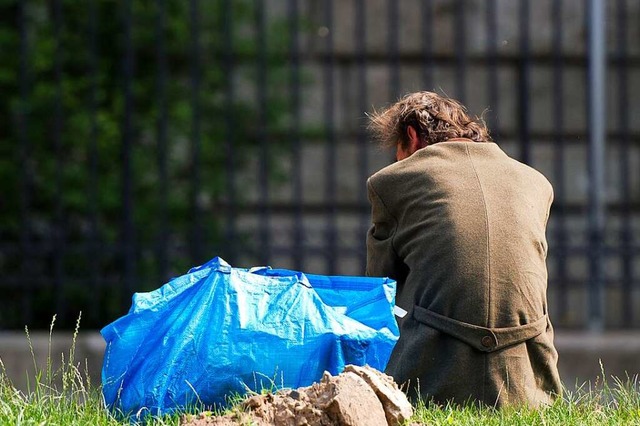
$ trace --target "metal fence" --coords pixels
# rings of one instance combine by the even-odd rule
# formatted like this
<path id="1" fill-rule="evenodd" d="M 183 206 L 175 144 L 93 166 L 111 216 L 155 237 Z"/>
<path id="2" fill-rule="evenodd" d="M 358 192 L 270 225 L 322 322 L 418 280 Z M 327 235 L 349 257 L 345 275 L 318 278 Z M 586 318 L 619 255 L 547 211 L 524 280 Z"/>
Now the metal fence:
<path id="1" fill-rule="evenodd" d="M 86 327 L 100 327 L 127 311 L 132 293 L 156 288 L 171 277 L 218 254 L 235 266 L 269 265 L 325 274 L 363 274 L 369 211 L 364 184 L 368 176 L 391 161 L 392 155 L 370 144 L 365 130 L 366 112 L 394 101 L 401 94 L 416 90 L 436 90 L 462 100 L 474 114 L 484 114 L 495 140 L 511 155 L 541 170 L 555 186 L 555 199 L 549 224 L 549 296 L 552 319 L 559 327 L 626 328 L 640 327 L 640 143 L 640 126 L 632 117 L 640 108 L 640 45 L 640 3 L 636 0 L 537 0 L 409 0 L 301 0 L 112 2 L 97 0 L 78 3 L 55 0 L 5 2 L 1 7 L 3 65 L 1 75 L 0 174 L 4 193 L 0 200 L 0 328 L 47 327 L 54 313 L 62 327 L 72 327 L 80 310 Z"/>

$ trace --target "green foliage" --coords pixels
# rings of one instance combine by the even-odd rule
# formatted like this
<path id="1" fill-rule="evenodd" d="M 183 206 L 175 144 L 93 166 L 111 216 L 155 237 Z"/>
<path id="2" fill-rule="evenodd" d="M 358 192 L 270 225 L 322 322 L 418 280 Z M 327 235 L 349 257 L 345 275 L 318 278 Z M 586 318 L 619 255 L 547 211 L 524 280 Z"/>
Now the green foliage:
<path id="1" fill-rule="evenodd" d="M 124 186 L 123 157 L 130 155 L 131 195 L 135 263 L 142 285 L 136 284 L 136 291 L 158 287 L 167 276 L 161 276 L 155 250 L 161 246 L 167 247 L 171 274 L 177 274 L 215 254 L 209 249 L 222 241 L 222 216 L 219 212 L 229 185 L 226 172 L 230 162 L 237 171 L 247 167 L 258 155 L 262 137 L 267 137 L 271 157 L 282 155 L 286 141 L 274 136 L 284 134 L 289 120 L 284 59 L 289 37 L 281 21 L 267 23 L 267 52 L 258 52 L 255 1 L 200 0 L 194 24 L 189 1 L 175 0 L 131 2 L 130 42 L 127 38 L 126 3 L 110 0 L 79 1 L 61 0 L 59 14 L 53 1 L 1 0 L 0 5 L 0 49 L 3 53 L 0 81 L 0 193 L 0 240 L 17 249 L 0 253 L 0 269 L 3 275 L 34 283 L 47 283 L 26 299 L 23 290 L 6 290 L 4 299 L 14 302 L 0 305 L 0 328 L 20 328 L 19 296 L 35 304 L 33 328 L 44 328 L 54 309 L 51 302 L 61 298 L 66 302 L 56 306 L 64 329 L 80 308 L 89 313 L 88 327 L 99 327 L 123 313 L 122 301 L 130 295 L 121 294 Z M 257 60 L 265 54 L 268 109 L 262 111 L 256 101 Z M 161 182 L 160 125 L 166 130 L 166 189 Z M 193 238 L 201 240 L 205 249 L 195 259 L 188 251 Z M 52 278 L 56 267 L 63 270 L 65 282 L 55 284 Z M 131 87 L 131 114 L 125 118 L 127 103 L 125 86 Z M 127 78 L 125 60 L 129 52 L 133 59 L 131 76 Z M 31 245 L 31 253 L 24 254 L 20 241 Z M 166 73 L 161 83 L 163 53 Z M 103 285 L 93 289 L 92 278 Z M 193 27 L 199 30 L 197 41 L 193 37 Z M 20 21 L 24 23 L 24 40 L 21 36 Z M 67 289 L 61 297 L 56 286 Z M 243 191 L 238 187 L 237 198 L 242 198 Z M 196 175 L 200 187 L 194 189 Z"/>

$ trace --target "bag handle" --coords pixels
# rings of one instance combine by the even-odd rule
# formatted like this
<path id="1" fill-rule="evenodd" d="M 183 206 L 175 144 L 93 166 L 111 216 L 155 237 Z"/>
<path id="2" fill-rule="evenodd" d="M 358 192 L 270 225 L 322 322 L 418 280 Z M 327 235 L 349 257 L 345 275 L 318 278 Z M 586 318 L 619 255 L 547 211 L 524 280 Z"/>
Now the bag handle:
<path id="1" fill-rule="evenodd" d="M 250 268 L 248 272 L 258 275 L 264 276 L 275 277 L 295 277 L 299 283 L 305 286 L 305 287 L 312 288 L 312 287 L 307 277 L 303 272 L 285 269 L 273 269 L 269 266 L 259 266 Z"/>
<path id="2" fill-rule="evenodd" d="M 230 264 L 229 264 L 223 259 L 217 256 L 216 257 L 199 266 L 192 267 L 187 273 L 188 274 L 199 271 L 204 269 L 208 269 L 210 268 L 220 272 L 226 273 L 230 273 L 232 268 Z"/>

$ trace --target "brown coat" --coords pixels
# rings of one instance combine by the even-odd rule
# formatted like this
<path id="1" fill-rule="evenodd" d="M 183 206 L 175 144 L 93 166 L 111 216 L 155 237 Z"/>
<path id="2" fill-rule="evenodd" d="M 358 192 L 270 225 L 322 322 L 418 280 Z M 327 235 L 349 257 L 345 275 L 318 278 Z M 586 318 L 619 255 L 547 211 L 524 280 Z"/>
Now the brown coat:
<path id="1" fill-rule="evenodd" d="M 397 305 L 409 312 L 400 322 L 400 336 L 386 371 L 400 383 L 408 383 L 410 394 L 420 396 L 442 403 L 451 400 L 460 404 L 470 400 L 493 406 L 528 404 L 534 406 L 549 402 L 561 391 L 552 326 L 548 316 L 546 293 L 547 282 L 545 230 L 553 194 L 551 185 L 539 172 L 509 157 L 495 143 L 479 143 L 465 140 L 438 143 L 419 150 L 407 159 L 394 163 L 371 176 L 367 183 L 373 223 L 367 238 L 367 276 L 389 276 L 398 282 Z"/>

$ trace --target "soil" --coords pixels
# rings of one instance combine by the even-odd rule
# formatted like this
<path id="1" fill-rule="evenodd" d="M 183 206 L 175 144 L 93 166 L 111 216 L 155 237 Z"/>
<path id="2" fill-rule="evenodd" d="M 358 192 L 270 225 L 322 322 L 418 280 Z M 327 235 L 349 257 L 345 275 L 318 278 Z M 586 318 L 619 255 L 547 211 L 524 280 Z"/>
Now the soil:
<path id="1" fill-rule="evenodd" d="M 302 387 L 294 390 L 286 389 L 273 393 L 250 396 L 226 415 L 215 416 L 208 412 L 197 415 L 185 415 L 181 420 L 181 425 L 196 426 L 226 426 L 249 425 L 264 426 L 268 425 L 285 426 L 304 425 L 337 426 L 400 425 L 413 414 L 413 410 L 404 393 L 400 391 L 392 379 L 377 370 L 367 367 L 347 366 L 344 372 L 335 377 L 326 372 L 320 381 L 308 387 Z"/>

